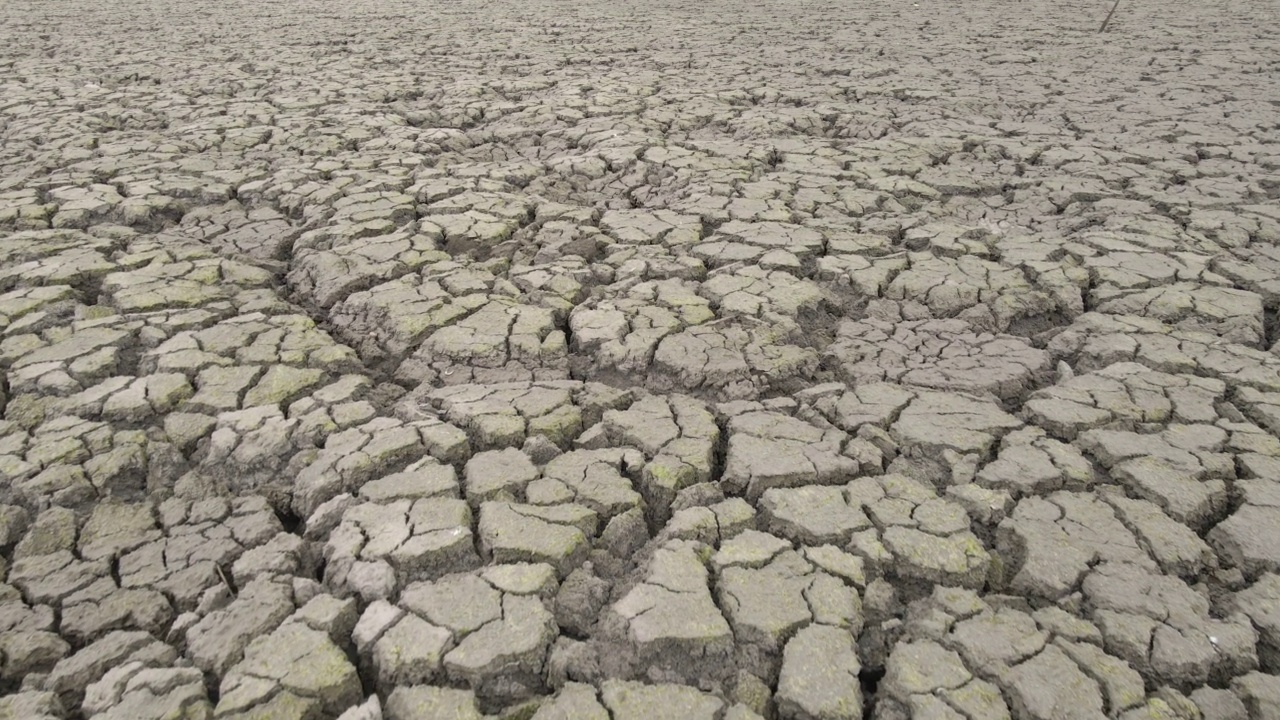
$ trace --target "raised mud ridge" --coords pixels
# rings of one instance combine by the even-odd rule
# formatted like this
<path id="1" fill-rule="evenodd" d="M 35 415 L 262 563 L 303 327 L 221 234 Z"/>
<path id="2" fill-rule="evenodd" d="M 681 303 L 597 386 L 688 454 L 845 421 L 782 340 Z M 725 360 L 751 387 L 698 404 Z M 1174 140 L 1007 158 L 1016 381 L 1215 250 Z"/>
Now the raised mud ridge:
<path id="1" fill-rule="evenodd" d="M 4 0 L 0 19 L 0 717 L 27 720 L 1275 720 L 1280 717 L 1280 17 L 1276 3 L 1123 1 L 1104 35 L 1095 32 L 1109 5 L 1083 2 L 455 1 L 282 2 Z"/>

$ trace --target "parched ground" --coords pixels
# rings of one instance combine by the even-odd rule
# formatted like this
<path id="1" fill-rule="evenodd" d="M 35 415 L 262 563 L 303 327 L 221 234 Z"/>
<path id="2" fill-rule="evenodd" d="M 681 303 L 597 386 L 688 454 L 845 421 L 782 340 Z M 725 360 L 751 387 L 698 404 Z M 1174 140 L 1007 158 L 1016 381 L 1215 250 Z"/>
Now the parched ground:
<path id="1" fill-rule="evenodd" d="M 0 719 L 514 720 L 1277 720 L 1280 710 L 1280 11 L 1275 2 L 1122 0 L 1108 33 L 1096 33 L 1110 1 L 684 1 L 2 1 L 0 23 Z"/>

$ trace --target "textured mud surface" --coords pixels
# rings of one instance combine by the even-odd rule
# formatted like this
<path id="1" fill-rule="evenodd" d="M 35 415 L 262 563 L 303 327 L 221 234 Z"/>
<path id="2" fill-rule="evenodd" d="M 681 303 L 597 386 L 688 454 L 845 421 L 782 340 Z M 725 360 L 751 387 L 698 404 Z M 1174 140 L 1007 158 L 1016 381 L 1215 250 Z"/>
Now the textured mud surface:
<path id="1" fill-rule="evenodd" d="M 396 720 L 451 718 L 778 720 L 1276 720 L 1280 710 L 1280 22 L 1274 3 L 1124 1 L 1105 36 L 1094 32 L 1110 2 L 448 2 L 10 2 L 0 16 L 0 718 Z"/>

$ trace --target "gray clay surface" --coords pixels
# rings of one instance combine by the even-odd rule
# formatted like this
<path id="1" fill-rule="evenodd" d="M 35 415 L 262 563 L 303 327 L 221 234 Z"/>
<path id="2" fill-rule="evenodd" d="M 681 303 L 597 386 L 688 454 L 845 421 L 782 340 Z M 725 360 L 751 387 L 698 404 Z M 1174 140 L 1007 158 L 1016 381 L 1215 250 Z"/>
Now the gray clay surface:
<path id="1" fill-rule="evenodd" d="M 918 2 L 499 0 L 317 2 L 4 0 L 0 15 L 0 720 L 1278 720 L 1280 711 L 1280 13 L 1276 2 L 1124 0 L 1101 35 L 1109 0 Z"/>

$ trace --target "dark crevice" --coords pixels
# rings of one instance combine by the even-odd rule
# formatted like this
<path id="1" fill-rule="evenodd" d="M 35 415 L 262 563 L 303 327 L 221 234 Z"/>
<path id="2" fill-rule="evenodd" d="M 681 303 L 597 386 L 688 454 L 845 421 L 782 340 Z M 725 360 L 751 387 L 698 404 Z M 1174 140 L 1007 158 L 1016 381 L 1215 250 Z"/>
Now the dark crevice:
<path id="1" fill-rule="evenodd" d="M 285 532 L 296 535 L 300 535 L 303 528 L 303 519 L 294 514 L 293 512 L 287 509 L 275 508 L 275 514 Z"/>
<path id="2" fill-rule="evenodd" d="M 879 698 L 878 692 L 880 684 L 886 673 L 886 668 L 865 668 L 860 672 L 858 677 L 861 689 L 863 702 L 863 718 L 873 717 Z"/>
<path id="3" fill-rule="evenodd" d="M 1280 305 L 1270 304 L 1264 311 L 1264 333 L 1263 350 L 1270 348 L 1280 340 Z"/>

